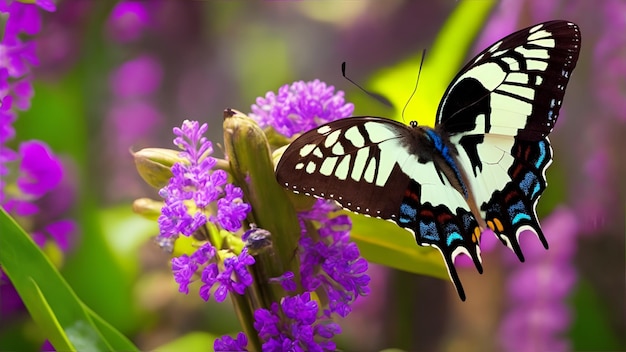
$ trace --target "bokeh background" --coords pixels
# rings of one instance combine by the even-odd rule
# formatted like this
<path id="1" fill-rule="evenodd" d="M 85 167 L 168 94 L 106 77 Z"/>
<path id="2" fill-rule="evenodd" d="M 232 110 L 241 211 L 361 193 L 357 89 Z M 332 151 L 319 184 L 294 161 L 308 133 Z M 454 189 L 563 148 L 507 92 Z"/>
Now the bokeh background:
<path id="1" fill-rule="evenodd" d="M 158 194 L 138 177 L 129 151 L 147 147 L 171 147 L 172 129 L 186 119 L 209 123 L 209 138 L 219 145 L 222 138 L 222 110 L 228 106 L 248 113 L 256 98 L 294 81 L 320 79 L 346 92 L 347 99 L 356 103 L 355 115 L 393 115 L 403 108 L 391 110 L 371 99 L 341 77 L 340 62 L 347 61 L 349 77 L 367 87 L 374 75 L 430 47 L 449 16 L 460 3 L 452 0 L 422 1 L 400 0 L 318 1 L 58 0 L 56 12 L 44 13 L 41 31 L 35 37 L 39 64 L 34 70 L 35 94 L 30 109 L 19 113 L 16 144 L 27 139 L 43 139 L 64 161 L 67 190 L 57 197 L 74 200 L 72 215 L 78 224 L 73 251 L 64 257 L 63 273 L 80 298 L 144 350 L 151 350 L 199 330 L 221 335 L 241 330 L 229 304 L 206 303 L 197 296 L 179 294 L 168 269 L 168 258 L 151 240 L 157 225 L 131 213 L 132 200 L 143 196 L 158 199 Z M 496 3 L 468 57 L 515 30 L 546 20 L 565 19 L 578 23 L 582 32 L 582 49 L 578 65 L 569 84 L 559 122 L 552 136 L 555 161 L 548 172 L 549 187 L 538 208 L 551 249 L 533 252 L 527 264 L 517 263 L 502 247 L 484 251 L 485 273 L 482 277 L 469 268 L 460 270 L 469 300 L 461 303 L 449 282 L 371 265 L 372 291 L 341 324 L 345 330 L 337 342 L 344 351 L 374 351 L 393 347 L 412 351 L 587 350 L 626 350 L 625 293 L 625 227 L 626 67 L 626 6 L 623 0 L 572 1 L 506 0 Z M 3 314 L 0 326 L 0 350 L 36 349 L 43 342 L 24 310 Z M 415 60 L 415 76 L 405 77 L 404 85 L 413 87 L 419 64 Z M 404 118 L 430 121 L 433 117 L 407 116 Z M 549 341 L 544 349 L 528 341 Z M 197 344 L 200 351 L 210 349 L 210 345 Z M 532 247 L 533 238 L 521 244 Z M 468 0 L 469 5 L 487 0 Z"/>

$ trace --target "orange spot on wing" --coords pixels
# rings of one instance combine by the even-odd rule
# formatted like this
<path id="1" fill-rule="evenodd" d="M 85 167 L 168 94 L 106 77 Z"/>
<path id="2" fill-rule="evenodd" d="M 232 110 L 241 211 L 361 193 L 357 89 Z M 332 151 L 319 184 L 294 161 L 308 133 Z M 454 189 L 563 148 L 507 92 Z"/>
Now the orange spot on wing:
<path id="1" fill-rule="evenodd" d="M 496 218 L 493 219 L 495 220 L 493 220 L 499 233 L 502 233 L 503 231 L 503 226 L 500 220 Z"/>

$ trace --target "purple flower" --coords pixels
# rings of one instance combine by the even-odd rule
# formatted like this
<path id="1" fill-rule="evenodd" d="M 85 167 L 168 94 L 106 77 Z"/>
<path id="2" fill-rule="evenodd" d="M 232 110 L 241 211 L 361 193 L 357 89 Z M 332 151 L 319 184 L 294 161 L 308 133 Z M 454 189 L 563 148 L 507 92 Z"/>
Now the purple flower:
<path id="1" fill-rule="evenodd" d="M 566 300 L 576 282 L 576 274 L 572 261 L 575 252 L 578 221 L 574 213 L 566 209 L 556 209 L 543 223 L 543 230 L 551 245 L 550 251 L 546 252 L 531 233 L 523 233 L 520 237 L 520 241 L 525 250 L 526 262 L 521 265 L 512 259 L 509 264 L 515 268 L 510 274 L 507 286 L 508 299 L 512 304 L 502 321 L 500 335 L 502 345 L 506 351 L 532 351 L 539 350 L 562 351 L 570 350 L 569 342 L 561 336 L 569 326 L 571 317 Z"/>
<path id="2" fill-rule="evenodd" d="M 157 88 L 160 87 L 163 74 L 163 70 L 159 62 L 153 56 L 143 55 L 126 62 L 119 66 L 111 75 L 110 82 L 111 90 L 120 98 L 131 98 L 144 97 L 154 93 Z"/>
<path id="3" fill-rule="evenodd" d="M 63 170 L 60 160 L 55 156 L 47 145 L 39 141 L 22 142 L 19 149 L 19 153 L 22 157 L 20 168 L 20 175 L 17 180 L 17 185 L 23 193 L 31 195 L 35 197 L 39 197 L 48 192 L 59 185 L 63 176 Z"/>
<path id="4" fill-rule="evenodd" d="M 280 87 L 277 95 L 273 92 L 268 92 L 264 98 L 259 97 L 251 108 L 252 112 L 249 116 L 256 120 L 262 128 L 272 127 L 278 132 L 288 137 L 314 128 L 322 124 L 350 116 L 354 109 L 353 103 L 345 103 L 343 90 L 335 92 L 333 86 L 329 86 L 318 80 L 308 82 L 300 81 Z"/>
<path id="5" fill-rule="evenodd" d="M 237 338 L 235 339 L 227 335 L 222 337 L 215 340 L 214 345 L 214 351 L 218 352 L 222 351 L 227 352 L 232 352 L 247 351 L 247 343 L 248 343 L 246 335 L 242 332 L 237 334 Z"/>
<path id="6" fill-rule="evenodd" d="M 234 292 L 241 295 L 245 293 L 245 288 L 249 286 L 253 283 L 253 278 L 246 267 L 255 263 L 254 258 L 248 254 L 246 249 L 244 248 L 239 256 L 226 258 L 223 263 L 224 269 L 220 272 L 216 263 L 211 263 L 203 270 L 201 279 L 204 284 L 200 289 L 200 295 L 206 302 L 210 297 L 210 291 L 216 283 L 219 285 L 215 292 L 215 300 L 219 302 L 223 302 L 229 292 Z"/>
<path id="7" fill-rule="evenodd" d="M 259 333 L 264 342 L 262 346 L 263 351 L 330 351 L 335 350 L 336 344 L 328 339 L 341 332 L 340 327 L 331 321 L 317 322 L 319 311 L 317 301 L 311 300 L 309 291 L 292 297 L 284 297 L 279 305 L 273 302 L 270 309 L 259 308 L 254 314 L 254 327 Z"/>
<path id="8" fill-rule="evenodd" d="M 318 209 L 328 209 L 328 201 L 318 200 L 311 211 L 299 214 L 302 220 L 318 220 L 322 225 L 318 231 L 321 239 L 315 242 L 309 235 L 303 235 L 299 243 L 302 249 L 301 264 L 302 283 L 306 291 L 314 291 L 321 285 L 326 290 L 329 297 L 329 310 L 323 313 L 330 318 L 331 313 L 336 313 L 343 317 L 347 316 L 351 310 L 350 306 L 358 297 L 369 293 L 368 284 L 370 280 L 369 276 L 365 273 L 367 269 L 367 261 L 361 257 L 356 244 L 350 241 L 349 234 L 351 227 L 351 221 L 345 214 L 333 218 L 323 217 Z"/>

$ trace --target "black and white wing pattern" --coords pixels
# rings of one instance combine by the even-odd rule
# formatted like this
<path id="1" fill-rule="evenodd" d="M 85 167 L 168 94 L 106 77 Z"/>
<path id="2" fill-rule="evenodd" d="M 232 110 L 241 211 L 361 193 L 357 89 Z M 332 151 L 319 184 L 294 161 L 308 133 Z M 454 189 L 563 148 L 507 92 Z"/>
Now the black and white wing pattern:
<path id="1" fill-rule="evenodd" d="M 578 59 L 581 41 L 580 29 L 574 23 L 563 21 L 550 21 L 521 30 L 499 41 L 481 53 L 463 68 L 447 89 L 437 114 L 437 128 L 449 136 L 450 140 L 457 148 L 459 165 L 467 174 L 470 186 L 486 223 L 523 262 L 524 258 L 519 245 L 519 236 L 523 230 L 530 230 L 538 236 L 546 249 L 548 244 L 540 229 L 535 210 L 538 199 L 546 187 L 545 171 L 552 161 L 552 152 L 547 135 L 551 132 L 558 116 L 568 81 Z"/>
<path id="2" fill-rule="evenodd" d="M 418 244 L 433 246 L 441 252 L 451 278 L 463 300 L 465 295 L 454 265 L 454 259 L 460 252 L 470 256 L 478 270 L 482 272 L 479 242 L 481 232 L 488 226 L 523 260 L 518 238 L 522 230 L 528 229 L 536 233 L 547 249 L 547 243 L 541 232 L 535 212 L 536 202 L 546 186 L 545 171 L 553 158 L 547 135 L 554 126 L 569 77 L 576 63 L 580 46 L 580 32 L 575 24 L 563 21 L 552 21 L 524 29 L 501 40 L 484 51 L 463 68 L 450 85 L 441 102 L 434 130 L 412 122 L 410 126 L 379 117 L 353 117 L 332 122 L 305 133 L 289 145 L 277 165 L 276 178 L 281 185 L 295 192 L 333 200 L 351 211 L 392 221 L 413 233 Z"/>

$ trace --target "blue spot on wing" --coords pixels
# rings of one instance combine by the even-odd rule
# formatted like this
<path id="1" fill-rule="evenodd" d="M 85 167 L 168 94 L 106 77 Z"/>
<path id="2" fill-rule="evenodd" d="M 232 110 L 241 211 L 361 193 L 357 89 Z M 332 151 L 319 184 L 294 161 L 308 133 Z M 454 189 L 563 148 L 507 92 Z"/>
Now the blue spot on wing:
<path id="1" fill-rule="evenodd" d="M 515 225 L 522 220 L 526 219 L 527 220 L 531 220 L 531 218 L 529 214 L 527 214 L 525 205 L 521 201 L 517 201 L 509 206 L 508 209 L 508 213 L 511 220 L 511 225 Z"/>
<path id="2" fill-rule="evenodd" d="M 546 156 L 546 145 L 545 141 L 539 141 L 538 144 L 540 151 L 540 153 L 535 165 L 537 169 L 540 169 L 543 162 Z"/>
<path id="3" fill-rule="evenodd" d="M 407 224 L 418 221 L 417 220 L 417 209 L 405 203 L 401 203 L 400 211 L 399 222 L 403 224 Z"/>
<path id="4" fill-rule="evenodd" d="M 520 214 L 516 214 L 512 221 L 513 226 L 522 220 L 531 220 L 531 218 L 528 214 L 522 213 L 518 213 Z"/>
<path id="5" fill-rule="evenodd" d="M 420 235 L 422 238 L 434 241 L 439 241 L 440 237 L 438 231 L 434 222 L 425 223 L 422 221 L 419 222 L 420 230 Z"/>
<path id="6" fill-rule="evenodd" d="M 454 240 L 463 240 L 462 236 L 457 232 L 454 232 L 449 234 L 448 235 L 446 242 L 448 246 L 450 246 Z"/>

